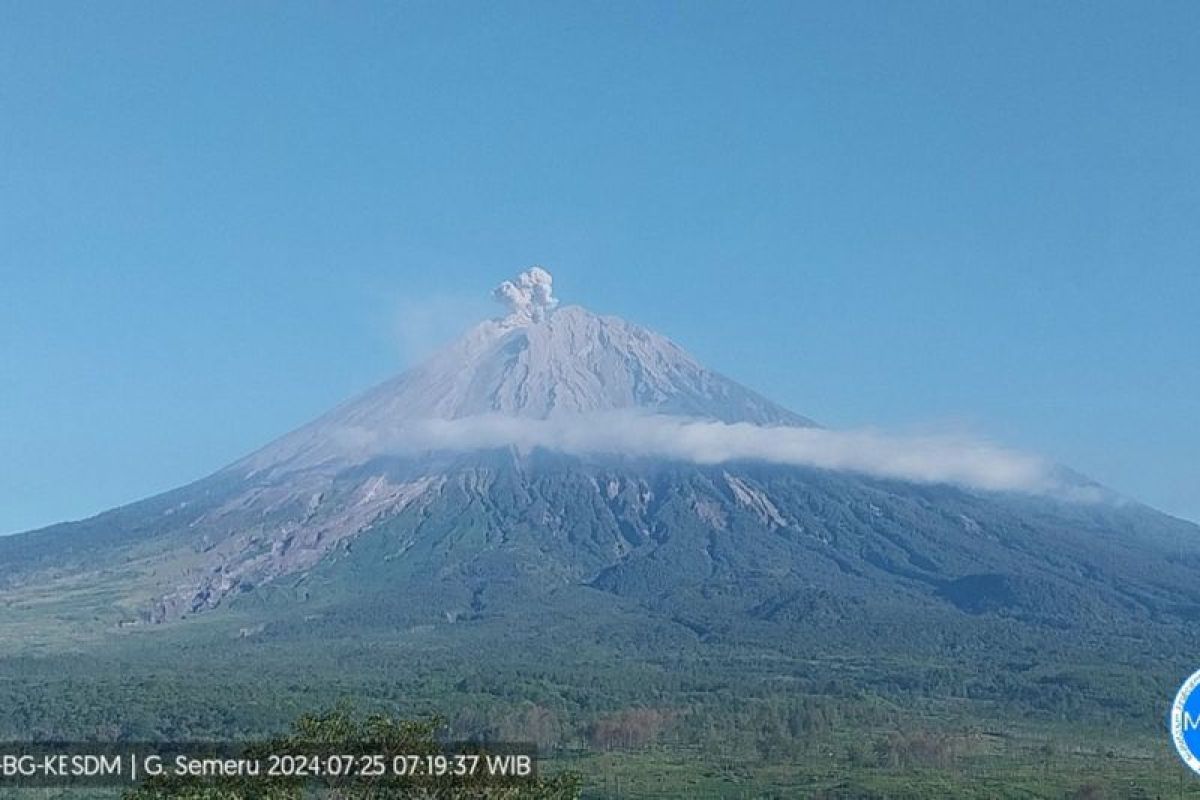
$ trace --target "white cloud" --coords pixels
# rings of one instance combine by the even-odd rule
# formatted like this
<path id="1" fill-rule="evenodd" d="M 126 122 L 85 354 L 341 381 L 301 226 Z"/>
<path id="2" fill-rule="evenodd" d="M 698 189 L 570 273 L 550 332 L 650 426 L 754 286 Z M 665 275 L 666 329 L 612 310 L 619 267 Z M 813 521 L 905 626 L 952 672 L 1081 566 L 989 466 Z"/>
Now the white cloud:
<path id="1" fill-rule="evenodd" d="M 923 483 L 949 483 L 982 489 L 1042 492 L 1057 488 L 1052 469 L 1043 459 L 972 438 L 946 435 L 894 436 L 874 431 L 836 431 L 817 428 L 762 427 L 744 423 L 733 424 L 659 415 L 610 412 L 538 420 L 499 415 L 483 415 L 450 420 L 424 420 L 404 423 L 385 437 L 372 436 L 368 450 L 379 452 L 470 451 L 514 446 L 523 452 L 539 448 L 575 455 L 611 454 L 714 464 L 740 459 L 845 471 Z M 356 435 L 346 431 L 346 444 Z M 365 443 L 358 431 L 357 447 Z"/>

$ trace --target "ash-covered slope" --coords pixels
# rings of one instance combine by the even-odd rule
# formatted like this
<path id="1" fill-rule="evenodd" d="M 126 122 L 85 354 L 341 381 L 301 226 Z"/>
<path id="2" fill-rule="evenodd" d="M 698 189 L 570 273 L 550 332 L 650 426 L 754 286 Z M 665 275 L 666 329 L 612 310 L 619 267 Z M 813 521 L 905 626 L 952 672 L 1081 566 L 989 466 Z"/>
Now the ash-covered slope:
<path id="1" fill-rule="evenodd" d="M 599 315 L 577 306 L 558 308 L 549 291 L 549 274 L 536 267 L 517 279 L 545 288 L 544 300 L 515 304 L 506 317 L 482 322 L 419 366 L 375 388 L 233 466 L 248 472 L 344 467 L 378 454 L 369 444 L 414 420 L 451 420 L 489 414 L 541 420 L 595 412 L 631 410 L 726 422 L 765 425 L 813 426 L 809 420 L 708 369 L 668 338 L 616 317 Z"/>

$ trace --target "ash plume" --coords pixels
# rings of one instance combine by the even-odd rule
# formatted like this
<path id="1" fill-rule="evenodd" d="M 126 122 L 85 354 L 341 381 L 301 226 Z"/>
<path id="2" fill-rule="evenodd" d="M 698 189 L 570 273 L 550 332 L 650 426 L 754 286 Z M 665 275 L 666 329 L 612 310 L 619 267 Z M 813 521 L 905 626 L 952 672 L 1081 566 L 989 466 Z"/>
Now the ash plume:
<path id="1" fill-rule="evenodd" d="M 559 303 L 553 296 L 552 284 L 554 280 L 549 272 L 538 266 L 534 266 L 521 273 L 514 279 L 504 281 L 493 290 L 493 298 L 504 305 L 509 309 L 509 317 L 521 321 L 541 321 Z"/>

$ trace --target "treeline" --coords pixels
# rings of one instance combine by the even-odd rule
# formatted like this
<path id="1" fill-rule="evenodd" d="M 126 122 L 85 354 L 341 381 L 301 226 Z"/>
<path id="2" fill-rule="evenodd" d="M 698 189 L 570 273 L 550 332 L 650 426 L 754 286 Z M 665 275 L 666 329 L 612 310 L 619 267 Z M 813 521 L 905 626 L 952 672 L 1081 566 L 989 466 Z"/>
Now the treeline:
<path id="1" fill-rule="evenodd" d="M 470 706 L 448 716 L 447 727 L 450 737 L 488 742 L 533 742 L 544 753 L 567 750 L 625 750 L 661 746 L 687 749 L 714 755 L 734 755 L 746 759 L 777 759 L 829 749 L 854 730 L 868 729 L 889 730 L 906 728 L 906 716 L 885 701 L 864 697 L 849 700 L 817 696 L 778 696 L 750 701 L 714 700 L 689 706 L 629 706 L 586 715 L 572 715 L 565 709 L 529 703 L 515 708 Z M 920 747 L 915 740 L 905 745 L 910 751 L 923 753 L 932 747 Z"/>

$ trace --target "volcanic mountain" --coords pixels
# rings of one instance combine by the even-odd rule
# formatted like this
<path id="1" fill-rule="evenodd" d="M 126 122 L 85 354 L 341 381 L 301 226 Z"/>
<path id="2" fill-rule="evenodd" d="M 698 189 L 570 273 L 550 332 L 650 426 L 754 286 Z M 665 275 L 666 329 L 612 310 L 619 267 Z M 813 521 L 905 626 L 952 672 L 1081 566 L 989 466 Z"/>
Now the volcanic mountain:
<path id="1" fill-rule="evenodd" d="M 122 624 L 151 624 L 239 609 L 303 609 L 304 619 L 349 617 L 368 607 L 376 624 L 486 622 L 529 607 L 620 608 L 700 637 L 776 636 L 782 631 L 841 631 L 852 620 L 910 625 L 923 636 L 972 618 L 1006 619 L 1021 625 L 1107 629 L 1200 620 L 1200 592 L 1191 578 L 1200 562 L 1200 529 L 1109 493 L 1072 474 L 978 445 L 940 445 L 835 434 L 704 367 L 671 340 L 633 324 L 556 302 L 549 273 L 534 267 L 495 290 L 508 314 L 481 323 L 423 363 L 207 478 L 173 491 L 94 517 L 0 540 L 0 598 L 17 610 L 87 587 L 96 618 Z"/>

